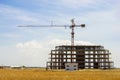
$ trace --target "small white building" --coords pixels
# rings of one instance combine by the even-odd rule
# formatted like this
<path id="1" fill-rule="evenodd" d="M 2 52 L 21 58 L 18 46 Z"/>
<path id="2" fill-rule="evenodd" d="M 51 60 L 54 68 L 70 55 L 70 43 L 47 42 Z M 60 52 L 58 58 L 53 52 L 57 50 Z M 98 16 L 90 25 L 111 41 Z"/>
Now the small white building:
<path id="1" fill-rule="evenodd" d="M 78 63 L 65 63 L 65 70 L 78 70 Z"/>

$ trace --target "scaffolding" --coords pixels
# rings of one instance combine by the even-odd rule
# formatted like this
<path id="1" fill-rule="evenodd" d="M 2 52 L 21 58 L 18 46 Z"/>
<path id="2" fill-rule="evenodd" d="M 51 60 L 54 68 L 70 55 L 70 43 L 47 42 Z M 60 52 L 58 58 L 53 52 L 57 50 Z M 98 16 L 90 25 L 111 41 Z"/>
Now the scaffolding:
<path id="1" fill-rule="evenodd" d="M 47 61 L 46 68 L 47 69 L 65 69 L 65 64 L 70 63 L 77 63 L 78 65 L 78 69 L 87 69 L 85 68 L 92 69 L 109 69 L 113 68 L 114 64 L 113 60 L 112 62 L 110 57 L 111 53 L 110 54 L 109 50 L 103 48 L 105 47 L 98 45 L 91 45 L 93 46 L 89 45 L 91 46 L 87 45 L 79 45 L 75 46 L 67 45 L 63 45 L 61 46 L 56 46 L 54 50 L 51 50 L 50 57 L 49 59 L 51 60 L 48 62 Z"/>

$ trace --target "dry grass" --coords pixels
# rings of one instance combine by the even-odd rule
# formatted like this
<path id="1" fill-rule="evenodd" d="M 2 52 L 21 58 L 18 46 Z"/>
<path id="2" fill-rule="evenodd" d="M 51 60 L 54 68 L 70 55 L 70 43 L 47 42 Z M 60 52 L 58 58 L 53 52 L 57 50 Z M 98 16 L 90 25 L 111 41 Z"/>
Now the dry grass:
<path id="1" fill-rule="evenodd" d="M 71 71 L 67 71 L 61 70 L 63 71 L 52 70 L 52 71 L 50 70 L 46 71 L 43 69 L 27 69 L 23 70 L 7 69 L 0 69 L 0 80 L 120 80 L 120 71 L 119 69 L 107 70 L 87 70 Z"/>

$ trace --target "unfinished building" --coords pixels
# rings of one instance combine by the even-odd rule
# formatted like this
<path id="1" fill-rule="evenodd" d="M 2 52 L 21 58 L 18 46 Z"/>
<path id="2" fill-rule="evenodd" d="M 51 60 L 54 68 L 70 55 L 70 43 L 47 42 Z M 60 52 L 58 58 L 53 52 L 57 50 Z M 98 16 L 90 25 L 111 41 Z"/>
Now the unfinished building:
<path id="1" fill-rule="evenodd" d="M 113 68 L 114 65 L 113 62 L 110 57 L 111 53 L 110 54 L 109 50 L 105 49 L 103 46 L 97 45 L 78 45 L 74 46 L 68 45 L 63 45 L 61 46 L 56 46 L 54 50 L 51 50 L 50 56 L 50 60 L 51 61 L 47 62 L 47 69 L 65 69 L 69 70 L 69 69 L 73 70 L 80 69 L 87 69 L 85 68 L 92 69 L 108 69 Z"/>

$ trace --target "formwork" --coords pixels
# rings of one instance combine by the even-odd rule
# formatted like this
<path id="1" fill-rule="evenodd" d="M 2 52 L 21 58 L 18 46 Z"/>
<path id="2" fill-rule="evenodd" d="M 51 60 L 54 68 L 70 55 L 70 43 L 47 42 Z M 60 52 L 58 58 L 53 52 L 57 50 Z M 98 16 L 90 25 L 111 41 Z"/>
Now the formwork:
<path id="1" fill-rule="evenodd" d="M 81 45 L 73 46 L 67 45 L 63 45 L 61 46 L 56 46 L 54 50 L 51 50 L 50 56 L 49 60 L 50 59 L 49 63 L 48 61 L 46 65 L 47 67 L 47 69 L 65 69 L 65 64 L 68 63 L 77 63 L 78 65 L 78 69 L 86 69 L 84 68 L 92 69 L 90 68 L 95 69 L 108 69 L 113 68 L 114 65 L 113 62 L 110 57 L 111 53 L 110 54 L 109 50 L 103 48 L 105 47 L 98 45 L 88 46 L 90 45 Z"/>

